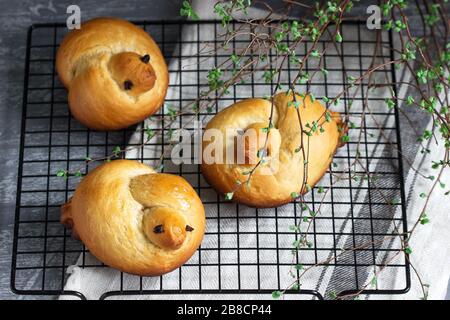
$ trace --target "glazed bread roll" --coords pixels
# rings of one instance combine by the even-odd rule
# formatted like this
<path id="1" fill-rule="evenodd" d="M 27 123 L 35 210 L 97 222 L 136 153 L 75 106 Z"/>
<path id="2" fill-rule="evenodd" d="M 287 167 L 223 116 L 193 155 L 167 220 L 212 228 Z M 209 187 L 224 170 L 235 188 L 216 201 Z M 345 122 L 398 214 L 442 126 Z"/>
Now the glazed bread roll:
<path id="1" fill-rule="evenodd" d="M 341 119 L 338 113 L 330 113 L 326 116 L 326 109 L 317 101 L 313 102 L 309 96 L 296 96 L 297 106 L 294 102 L 292 94 L 279 93 L 274 97 L 273 128 L 268 129 L 272 103 L 267 99 L 246 99 L 232 105 L 221 111 L 207 124 L 203 138 L 203 160 L 201 166 L 202 173 L 209 184 L 219 192 L 225 194 L 233 192 L 233 200 L 253 207 L 276 207 L 292 201 L 292 193 L 301 194 L 307 191 L 306 183 L 312 188 L 325 173 L 340 142 L 341 128 Z M 220 130 L 223 141 L 207 136 L 209 129 Z M 301 149 L 302 135 L 305 154 L 307 161 L 307 180 L 304 184 L 304 166 L 305 160 Z M 247 132 L 255 132 L 253 145 L 248 142 Z M 215 156 L 214 162 L 204 157 L 211 153 Z M 237 155 L 240 150 L 243 154 L 242 161 L 238 161 Z M 249 177 L 249 173 L 255 167 L 248 186 L 246 182 Z M 300 131 L 299 114 L 301 119 L 304 133 Z M 316 120 L 316 130 L 308 132 L 314 125 Z M 256 165 L 260 159 L 264 159 L 261 165 Z M 220 152 L 212 151 L 218 146 Z M 231 151 L 232 157 L 227 158 Z M 238 144 L 238 139 L 244 139 Z"/>
<path id="2" fill-rule="evenodd" d="M 167 91 L 169 78 L 166 63 L 157 45 L 149 35 L 141 28 L 124 20 L 113 18 L 96 18 L 81 25 L 81 29 L 71 31 L 63 40 L 58 50 L 56 58 L 56 68 L 61 81 L 68 90 L 68 99 L 70 110 L 74 117 L 89 128 L 99 130 L 114 130 L 124 128 L 139 122 L 156 112 L 162 105 Z"/>
<path id="3" fill-rule="evenodd" d="M 128 273 L 145 276 L 157 276 L 171 271 L 181 266 L 192 256 L 200 244 L 204 233 L 205 223 L 204 207 L 196 192 L 187 181 L 176 175 L 157 173 L 151 168 L 139 162 L 128 160 L 116 160 L 101 165 L 88 174 L 80 183 L 71 199 L 61 207 L 61 222 L 67 227 L 72 228 L 73 235 L 81 240 L 93 255 L 107 265 Z"/>

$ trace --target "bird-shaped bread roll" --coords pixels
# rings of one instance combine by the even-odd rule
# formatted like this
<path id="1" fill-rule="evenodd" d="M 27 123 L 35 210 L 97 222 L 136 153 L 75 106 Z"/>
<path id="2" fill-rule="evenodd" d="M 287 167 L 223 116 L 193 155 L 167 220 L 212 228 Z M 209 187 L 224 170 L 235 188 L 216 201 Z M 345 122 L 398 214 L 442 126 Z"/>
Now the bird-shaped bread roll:
<path id="1" fill-rule="evenodd" d="M 61 222 L 72 230 L 74 236 L 80 239 L 94 256 L 107 265 L 128 273 L 146 276 L 156 276 L 172 271 L 186 262 L 194 253 L 200 244 L 204 233 L 205 223 L 204 207 L 197 194 L 188 182 L 181 177 L 172 174 L 156 173 L 152 168 L 139 162 L 128 160 L 117 160 L 101 165 L 84 177 L 70 200 L 61 207 Z"/>
<path id="2" fill-rule="evenodd" d="M 304 96 L 280 93 L 273 97 L 272 127 L 269 125 L 272 103 L 270 99 L 245 99 L 226 108 L 213 117 L 206 126 L 203 138 L 203 158 L 201 166 L 202 173 L 208 183 L 220 193 L 232 195 L 234 201 L 255 207 L 276 207 L 292 201 L 294 196 L 305 193 L 309 187 L 313 187 L 325 173 L 340 142 L 343 131 L 340 114 L 328 111 L 317 100 L 313 101 L 309 95 Z M 209 129 L 217 129 L 222 138 L 217 140 L 208 136 Z M 222 148 L 214 151 L 214 161 L 205 157 L 217 147 Z M 241 162 L 236 156 L 242 153 Z M 252 137 L 254 142 L 250 143 Z"/>
<path id="3" fill-rule="evenodd" d="M 89 128 L 99 130 L 112 130 L 121 129 L 139 122 L 156 112 L 162 105 L 167 91 L 169 78 L 166 64 L 159 48 L 152 38 L 141 28 L 127 21 L 115 18 L 97 18 L 82 24 L 80 29 L 69 32 L 62 42 L 57 52 L 56 61 L 57 72 L 63 84 L 68 90 L 68 100 L 71 112 L 74 117 Z"/>

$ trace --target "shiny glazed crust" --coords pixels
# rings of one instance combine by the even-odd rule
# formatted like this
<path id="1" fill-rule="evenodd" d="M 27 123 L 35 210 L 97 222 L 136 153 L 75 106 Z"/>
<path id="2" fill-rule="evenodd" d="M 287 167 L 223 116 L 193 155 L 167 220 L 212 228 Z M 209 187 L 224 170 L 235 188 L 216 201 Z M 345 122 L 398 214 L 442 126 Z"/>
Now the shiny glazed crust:
<path id="1" fill-rule="evenodd" d="M 220 193 L 224 194 L 234 191 L 233 200 L 253 207 L 276 207 L 291 202 L 293 192 L 298 194 L 307 192 L 303 183 L 304 171 L 304 161 L 303 152 L 298 150 L 301 145 L 301 139 L 300 128 L 297 111 L 292 102 L 293 94 L 279 93 L 274 98 L 273 132 L 280 137 L 280 142 L 276 143 L 277 150 L 272 150 L 276 157 L 256 169 L 252 176 L 250 186 L 241 185 L 237 187 L 236 181 L 243 183 L 248 179 L 248 172 L 255 165 L 205 163 L 204 158 L 201 165 L 202 173 L 208 183 Z M 313 102 L 309 96 L 303 98 L 297 95 L 298 107 L 304 131 L 308 131 L 306 124 L 311 124 L 316 120 L 323 128 L 323 132 L 315 131 L 309 138 L 309 150 L 307 140 L 307 135 L 303 133 L 305 149 L 305 154 L 308 158 L 307 173 L 307 184 L 312 187 L 316 184 L 325 173 L 340 142 L 340 137 L 344 129 L 338 129 L 341 125 L 340 114 L 331 112 L 331 121 L 327 122 L 324 117 L 326 110 L 317 100 Z M 220 130 L 224 137 L 223 155 L 230 149 L 230 145 L 239 133 L 259 123 L 264 123 L 268 126 L 271 108 L 271 101 L 263 99 L 245 99 L 230 106 L 218 113 L 206 126 L 206 130 L 213 128 Z M 203 152 L 213 142 L 203 139 Z M 227 130 L 232 133 L 227 135 Z"/>
<path id="2" fill-rule="evenodd" d="M 61 222 L 66 226 L 71 227 L 74 233 L 99 260 L 112 267 L 128 273 L 145 276 L 156 276 L 172 271 L 186 262 L 194 253 L 200 244 L 204 233 L 205 223 L 204 207 L 197 194 L 187 181 L 176 175 L 155 173 L 153 169 L 139 162 L 127 160 L 116 160 L 100 166 L 88 174 L 78 186 L 73 197 L 62 208 Z"/>
<path id="3" fill-rule="evenodd" d="M 81 29 L 69 32 L 62 42 L 57 52 L 56 63 L 57 72 L 63 84 L 68 90 L 68 97 L 70 109 L 74 117 L 89 128 L 99 130 L 112 130 L 124 128 L 139 122 L 156 112 L 162 105 L 167 91 L 169 78 L 166 63 L 157 45 L 149 35 L 141 28 L 127 21 L 115 18 L 96 18 L 81 25 Z M 125 89 L 124 80 L 131 80 L 132 88 Z M 149 56 L 149 60 L 144 59 L 145 54 Z"/>

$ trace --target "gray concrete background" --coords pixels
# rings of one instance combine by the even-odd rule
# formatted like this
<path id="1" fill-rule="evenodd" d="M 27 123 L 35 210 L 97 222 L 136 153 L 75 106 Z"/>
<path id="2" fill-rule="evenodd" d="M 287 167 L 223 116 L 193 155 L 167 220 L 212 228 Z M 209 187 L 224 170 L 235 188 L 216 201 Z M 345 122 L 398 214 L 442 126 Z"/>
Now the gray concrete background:
<path id="1" fill-rule="evenodd" d="M 27 30 L 30 24 L 48 22 L 64 22 L 66 18 L 66 7 L 71 4 L 77 4 L 81 7 L 82 21 L 99 16 L 115 16 L 133 20 L 172 19 L 178 18 L 181 0 L 161 1 L 156 0 L 100 1 L 79 1 L 69 0 L 57 1 L 53 0 L 31 1 L 9 1 L 1 0 L 0 5 L 0 100 L 0 195 L 0 298 L 7 299 L 34 298 L 29 296 L 23 297 L 15 295 L 10 291 L 10 276 L 12 243 L 16 193 L 16 185 L 18 165 L 20 128 L 23 86 L 25 50 Z"/>
<path id="2" fill-rule="evenodd" d="M 64 22 L 66 18 L 66 9 L 69 4 L 76 4 L 80 6 L 82 13 L 82 21 L 98 16 L 115 16 L 133 20 L 177 19 L 181 0 L 134 0 L 122 1 L 118 0 L 106 1 L 82 1 L 66 0 L 54 1 L 50 0 L 30 1 L 10 1 L 0 0 L 0 147 L 0 288 L 0 299 L 18 299 L 51 298 L 55 297 L 17 296 L 10 291 L 10 276 L 12 243 L 16 193 L 16 186 L 22 101 L 26 37 L 27 29 L 32 23 L 49 22 Z M 367 3 L 357 8 L 356 13 L 364 14 Z M 446 299 L 450 298 L 449 292 Z"/>

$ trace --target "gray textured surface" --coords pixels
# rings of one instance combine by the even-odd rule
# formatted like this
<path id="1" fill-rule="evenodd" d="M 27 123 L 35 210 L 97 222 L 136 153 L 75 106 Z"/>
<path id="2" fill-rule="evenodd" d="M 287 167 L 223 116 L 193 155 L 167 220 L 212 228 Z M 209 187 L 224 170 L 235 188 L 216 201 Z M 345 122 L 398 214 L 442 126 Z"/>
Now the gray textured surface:
<path id="1" fill-rule="evenodd" d="M 19 150 L 19 141 L 23 86 L 25 50 L 27 29 L 32 23 L 49 22 L 64 22 L 66 18 L 66 9 L 69 4 L 78 4 L 81 9 L 82 21 L 97 16 L 115 16 L 133 20 L 172 19 L 178 17 L 180 0 L 165 1 L 150 0 L 142 1 L 137 0 L 121 1 L 47 1 L 9 1 L 1 0 L 0 5 L 0 63 L 0 143 L 1 147 L 0 158 L 1 167 L 0 190 L 0 299 L 34 298 L 14 295 L 10 289 L 10 276 L 12 241 L 16 188 L 17 169 Z"/>
<path id="2" fill-rule="evenodd" d="M 13 2 L 1 0 L 0 5 L 0 72 L 0 148 L 1 175 L 0 182 L 0 299 L 37 298 L 28 296 L 24 297 L 14 295 L 10 290 L 10 275 L 12 240 L 16 191 L 16 182 L 23 86 L 25 48 L 27 28 L 33 23 L 46 22 L 63 22 L 66 17 L 66 9 L 69 4 L 76 4 L 80 6 L 83 20 L 98 16 L 119 16 L 123 18 L 134 20 L 169 19 L 178 18 L 179 5 L 182 0 L 170 0 L 162 1 L 158 0 L 100 1 L 75 1 L 71 0 L 49 1 L 17 1 Z M 364 14 L 364 6 L 357 11 Z M 450 299 L 449 293 L 446 299 Z"/>

